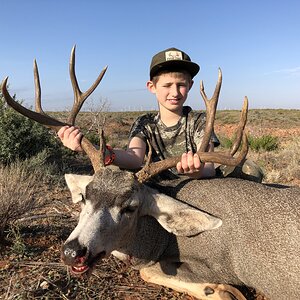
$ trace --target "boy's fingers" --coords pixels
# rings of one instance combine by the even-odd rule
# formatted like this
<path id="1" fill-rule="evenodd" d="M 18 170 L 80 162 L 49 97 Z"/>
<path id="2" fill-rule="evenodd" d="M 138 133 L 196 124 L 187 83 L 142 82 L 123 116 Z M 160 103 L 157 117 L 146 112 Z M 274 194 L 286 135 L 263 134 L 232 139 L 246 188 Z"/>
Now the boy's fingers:
<path id="1" fill-rule="evenodd" d="M 75 137 L 76 142 L 79 144 L 81 143 L 81 138 L 82 140 L 83 135 L 80 131 Z"/>
<path id="2" fill-rule="evenodd" d="M 199 170 L 201 166 L 201 162 L 199 157 L 198 154 L 194 154 L 194 168 L 197 170 Z"/>
<path id="3" fill-rule="evenodd" d="M 190 150 L 187 154 L 187 162 L 189 171 L 192 172 L 194 171 L 194 156 L 192 152 Z"/>
<path id="4" fill-rule="evenodd" d="M 183 173 L 184 171 L 182 167 L 182 166 L 181 162 L 178 162 L 176 166 L 178 173 Z"/>
<path id="5" fill-rule="evenodd" d="M 199 157 L 197 154 L 193 154 L 190 150 L 188 153 L 183 153 L 181 157 L 181 161 L 176 164 L 176 166 L 178 173 L 192 173 L 197 172 L 200 170 L 201 166 L 201 162 Z"/>
<path id="6" fill-rule="evenodd" d="M 73 126 L 71 126 L 66 129 L 66 133 L 70 133 L 69 134 L 75 130 L 77 129 Z"/>
<path id="7" fill-rule="evenodd" d="M 181 167 L 184 173 L 188 172 L 189 170 L 188 159 L 188 155 L 187 153 L 183 153 L 181 159 Z"/>
<path id="8" fill-rule="evenodd" d="M 78 129 L 74 128 L 70 131 L 69 136 L 73 138 L 77 136 L 80 132 Z"/>
<path id="9" fill-rule="evenodd" d="M 66 125 L 66 126 L 61 127 L 57 133 L 57 136 L 62 139 L 64 136 L 65 131 L 70 127 Z"/>

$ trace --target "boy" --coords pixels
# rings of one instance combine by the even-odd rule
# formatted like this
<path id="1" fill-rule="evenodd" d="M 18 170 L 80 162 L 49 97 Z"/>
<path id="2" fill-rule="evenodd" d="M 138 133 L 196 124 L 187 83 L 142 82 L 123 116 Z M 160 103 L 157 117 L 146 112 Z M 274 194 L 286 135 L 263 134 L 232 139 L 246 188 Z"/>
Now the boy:
<path id="1" fill-rule="evenodd" d="M 214 163 L 201 163 L 197 154 L 194 154 L 200 145 L 205 124 L 205 114 L 193 112 L 191 108 L 184 105 L 193 84 L 193 78 L 198 72 L 200 68 L 198 64 L 194 63 L 186 53 L 176 48 L 170 48 L 160 52 L 153 56 L 150 67 L 150 79 L 146 84 L 149 91 L 155 95 L 158 102 L 159 114 L 149 114 L 139 117 L 132 126 L 129 137 L 129 143 L 126 150 L 118 149 L 110 149 L 106 154 L 108 161 L 122 168 L 131 169 L 137 169 L 142 166 L 147 149 L 147 139 L 153 148 L 152 161 L 156 161 L 171 156 L 178 155 L 182 155 L 181 160 L 177 165 L 176 169 L 168 172 L 169 177 L 177 177 L 178 174 L 184 174 L 194 178 L 212 177 L 215 176 Z M 65 146 L 76 151 L 82 151 L 80 144 L 82 134 L 78 128 L 65 126 L 57 134 Z M 214 151 L 214 142 L 217 146 L 219 142 L 215 135 L 213 135 L 208 151 Z"/>

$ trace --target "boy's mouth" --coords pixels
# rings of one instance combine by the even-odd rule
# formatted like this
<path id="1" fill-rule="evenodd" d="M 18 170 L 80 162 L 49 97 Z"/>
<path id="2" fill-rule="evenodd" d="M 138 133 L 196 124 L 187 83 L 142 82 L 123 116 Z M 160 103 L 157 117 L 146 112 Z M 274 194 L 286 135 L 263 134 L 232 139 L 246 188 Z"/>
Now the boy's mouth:
<path id="1" fill-rule="evenodd" d="M 180 99 L 168 99 L 168 101 L 170 104 L 174 104 L 175 105 L 179 103 L 180 101 Z"/>

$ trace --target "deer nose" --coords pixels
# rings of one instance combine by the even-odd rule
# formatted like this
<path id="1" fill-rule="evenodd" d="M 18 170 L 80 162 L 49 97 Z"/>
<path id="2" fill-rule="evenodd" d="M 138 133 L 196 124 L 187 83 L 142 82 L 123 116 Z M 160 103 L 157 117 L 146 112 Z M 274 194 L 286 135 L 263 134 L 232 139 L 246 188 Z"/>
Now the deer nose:
<path id="1" fill-rule="evenodd" d="M 66 265 L 71 265 L 80 263 L 84 263 L 88 255 L 87 247 L 82 246 L 77 239 L 76 239 L 67 243 L 62 246 L 62 259 Z"/>

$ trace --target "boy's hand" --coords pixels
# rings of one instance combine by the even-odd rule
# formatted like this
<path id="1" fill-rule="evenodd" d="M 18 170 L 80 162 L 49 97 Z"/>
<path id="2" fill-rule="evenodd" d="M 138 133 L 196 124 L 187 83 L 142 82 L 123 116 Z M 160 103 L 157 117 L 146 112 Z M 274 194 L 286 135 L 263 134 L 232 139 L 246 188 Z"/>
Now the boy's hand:
<path id="1" fill-rule="evenodd" d="M 200 171 L 201 163 L 199 156 L 197 154 L 193 154 L 190 150 L 188 153 L 184 153 L 183 152 L 180 163 L 179 161 L 176 166 L 178 173 L 186 173 L 191 174 Z"/>
<path id="2" fill-rule="evenodd" d="M 84 150 L 82 148 L 81 145 L 81 140 L 83 136 L 83 135 L 79 129 L 80 128 L 78 128 L 74 126 L 63 126 L 58 132 L 57 134 L 61 141 L 62 141 L 63 145 L 74 151 L 80 152 Z"/>

